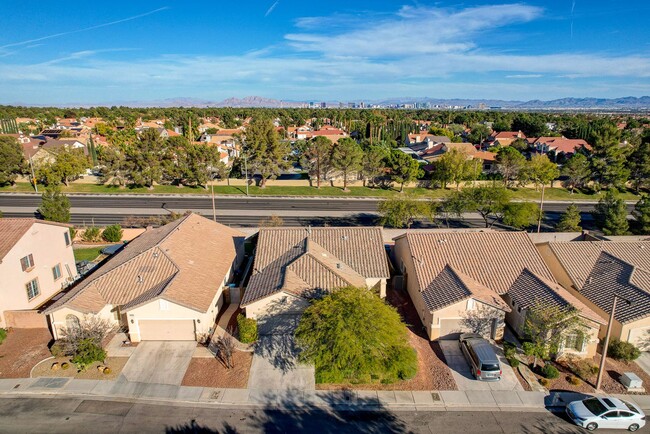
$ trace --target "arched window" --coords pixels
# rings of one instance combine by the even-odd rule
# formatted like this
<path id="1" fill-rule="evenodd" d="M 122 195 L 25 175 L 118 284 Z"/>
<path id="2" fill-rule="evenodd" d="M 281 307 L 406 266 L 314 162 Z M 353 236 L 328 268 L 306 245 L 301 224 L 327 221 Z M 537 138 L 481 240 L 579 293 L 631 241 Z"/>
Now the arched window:
<path id="1" fill-rule="evenodd" d="M 68 314 L 66 317 L 66 326 L 69 330 L 77 328 L 81 327 L 80 326 L 80 321 L 78 317 L 72 314 Z"/>

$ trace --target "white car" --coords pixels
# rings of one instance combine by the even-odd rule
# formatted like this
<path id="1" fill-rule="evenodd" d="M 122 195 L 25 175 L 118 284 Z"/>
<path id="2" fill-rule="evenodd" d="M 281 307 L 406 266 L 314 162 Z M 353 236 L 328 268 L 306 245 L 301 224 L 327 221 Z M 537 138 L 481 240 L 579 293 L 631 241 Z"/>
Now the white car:
<path id="1" fill-rule="evenodd" d="M 584 400 L 571 402 L 566 408 L 566 413 L 573 422 L 580 426 L 592 431 L 598 428 L 613 428 L 626 429 L 630 431 L 636 431 L 645 425 L 645 414 L 637 406 L 626 401 L 611 397 L 593 397 Z"/>

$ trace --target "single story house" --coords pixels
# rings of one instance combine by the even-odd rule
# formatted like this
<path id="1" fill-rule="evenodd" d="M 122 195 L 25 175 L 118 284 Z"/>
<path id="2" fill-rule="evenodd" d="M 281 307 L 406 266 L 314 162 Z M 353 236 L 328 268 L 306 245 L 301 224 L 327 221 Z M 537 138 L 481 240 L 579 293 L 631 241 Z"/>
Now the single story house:
<path id="1" fill-rule="evenodd" d="M 69 229 L 69 225 L 30 218 L 1 218 L 0 226 L 0 328 L 15 327 L 46 327 L 45 318 L 36 312 L 40 307 L 76 279 L 78 274 L 76 268 Z"/>
<path id="2" fill-rule="evenodd" d="M 84 315 L 98 315 L 127 330 L 132 341 L 153 340 L 193 340 L 202 338 L 212 332 L 216 317 L 224 303 L 226 286 L 238 269 L 243 256 L 244 234 L 196 214 L 190 214 L 159 228 L 149 228 L 131 242 L 45 310 L 49 317 L 55 340 L 59 337 L 59 328 L 75 326 Z"/>
<path id="3" fill-rule="evenodd" d="M 242 298 L 241 305 L 245 310 L 246 316 L 252 318 L 283 311 L 298 312 L 306 307 L 310 298 L 318 294 L 347 286 L 365 287 L 377 291 L 380 297 L 385 297 L 387 280 L 390 276 L 381 227 L 325 227 L 321 228 L 262 228 L 259 232 L 253 271 Z"/>
<path id="4" fill-rule="evenodd" d="M 559 283 L 572 294 L 596 312 L 604 321 L 608 321 L 611 313 L 615 293 L 621 297 L 617 303 L 611 336 L 631 343 L 644 350 L 650 350 L 650 241 L 574 241 L 572 242 L 550 242 L 538 245 L 538 249 Z M 607 329 L 603 325 L 600 330 L 600 337 L 604 337 Z"/>
<path id="5" fill-rule="evenodd" d="M 417 310 L 430 339 L 456 339 L 460 333 L 467 331 L 467 318 L 477 306 L 497 310 L 499 314 L 495 319 L 491 334 L 492 339 L 500 339 L 503 334 L 503 319 L 521 334 L 527 309 L 531 300 L 542 299 L 565 306 L 576 301 L 564 292 L 559 293 L 554 277 L 542 259 L 526 232 L 474 231 L 408 231 L 395 239 L 395 249 L 394 254 L 398 269 L 403 277 L 404 284 Z M 590 322 L 597 315 L 584 306 L 575 306 Z M 594 348 L 588 346 L 595 343 L 589 340 L 581 353 L 585 354 Z M 598 324 L 592 324 L 593 332 L 585 333 L 585 338 L 597 332 Z M 543 284 L 527 285 L 528 282 L 541 282 Z"/>

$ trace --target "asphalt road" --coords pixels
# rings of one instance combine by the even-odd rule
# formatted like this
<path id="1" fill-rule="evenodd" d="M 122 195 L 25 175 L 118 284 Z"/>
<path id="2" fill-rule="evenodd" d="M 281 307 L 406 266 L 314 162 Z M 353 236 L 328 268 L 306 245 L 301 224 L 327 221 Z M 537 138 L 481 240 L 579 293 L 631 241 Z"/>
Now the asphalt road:
<path id="1" fill-rule="evenodd" d="M 547 412 L 433 411 L 429 412 L 397 411 L 356 412 L 311 408 L 297 410 L 279 409 L 227 409 L 204 406 L 156 404 L 115 400 L 88 399 L 50 396 L 39 398 L 0 397 L 0 433 L 63 433 L 89 432 L 98 433 L 162 432 L 169 433 L 330 433 L 334 434 L 355 433 L 443 433 L 447 434 L 492 433 L 546 433 L 578 434 L 586 431 L 573 425 L 562 416 Z M 617 431 L 605 430 L 599 432 L 612 433 Z M 638 432 L 648 432 L 647 427 Z"/>
<path id="2" fill-rule="evenodd" d="M 287 226 L 321 225 L 369 225 L 378 223 L 377 207 L 381 200 L 376 198 L 350 199 L 324 198 L 252 197 L 239 197 L 217 196 L 215 202 L 217 220 L 230 226 L 258 226 L 260 221 L 272 215 L 279 215 Z M 141 216 L 163 215 L 171 211 L 180 212 L 191 210 L 206 216 L 212 216 L 212 201 L 209 196 L 139 195 L 69 195 L 72 209 L 72 223 L 77 225 L 94 223 L 99 225 L 124 222 L 125 217 L 132 215 Z M 20 217 L 33 216 L 41 201 L 40 196 L 32 194 L 0 194 L 0 210 L 8 217 Z M 569 204 L 565 202 L 547 202 L 544 207 L 546 223 L 552 225 Z M 455 223 L 461 227 L 480 227 L 484 225 L 481 219 L 470 215 L 463 222 Z M 576 203 L 583 214 L 583 220 L 588 223 L 590 219 L 589 213 L 593 208 L 593 203 Z M 430 226 L 431 222 L 418 222 L 419 226 Z"/>

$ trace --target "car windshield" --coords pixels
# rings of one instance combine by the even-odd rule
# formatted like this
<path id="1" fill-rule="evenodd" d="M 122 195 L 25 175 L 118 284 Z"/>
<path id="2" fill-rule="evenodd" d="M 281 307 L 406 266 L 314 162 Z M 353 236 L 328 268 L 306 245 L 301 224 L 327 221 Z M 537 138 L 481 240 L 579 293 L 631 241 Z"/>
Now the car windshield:
<path id="1" fill-rule="evenodd" d="M 500 369 L 499 365 L 497 364 L 487 363 L 483 363 L 481 369 L 484 371 L 499 371 Z"/>
<path id="2" fill-rule="evenodd" d="M 599 399 L 595 398 L 592 398 L 582 401 L 585 406 L 589 411 L 595 415 L 600 415 L 606 411 L 607 410 L 605 406 L 601 403 Z"/>

